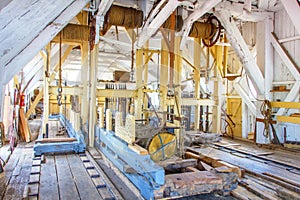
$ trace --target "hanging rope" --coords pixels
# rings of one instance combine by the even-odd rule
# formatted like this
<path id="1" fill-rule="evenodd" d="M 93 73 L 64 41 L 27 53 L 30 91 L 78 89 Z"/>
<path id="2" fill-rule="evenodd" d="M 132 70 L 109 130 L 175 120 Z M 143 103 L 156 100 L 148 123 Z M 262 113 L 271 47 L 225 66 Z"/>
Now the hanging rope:
<path id="1" fill-rule="evenodd" d="M 58 88 L 58 94 L 57 98 L 58 104 L 60 107 L 62 104 L 61 100 L 62 98 L 62 73 L 61 64 L 62 66 L 61 59 L 61 45 L 62 47 L 61 40 L 61 34 L 60 32 L 59 39 L 59 73 Z"/>
<path id="2" fill-rule="evenodd" d="M 270 133 L 270 126 L 272 119 L 272 109 L 270 101 L 266 100 L 264 100 L 261 106 L 260 111 L 261 113 L 264 117 L 264 128 L 263 135 L 267 138 L 269 137 Z"/>

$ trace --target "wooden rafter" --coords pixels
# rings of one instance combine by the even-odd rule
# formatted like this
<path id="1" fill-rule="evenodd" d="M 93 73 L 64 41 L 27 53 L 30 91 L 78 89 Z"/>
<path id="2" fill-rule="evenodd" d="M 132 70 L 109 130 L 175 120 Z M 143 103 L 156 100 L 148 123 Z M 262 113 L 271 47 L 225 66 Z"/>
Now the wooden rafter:
<path id="1" fill-rule="evenodd" d="M 5 78 L 4 82 L 5 84 L 9 82 L 15 74 L 21 70 L 43 47 L 53 39 L 56 34 L 60 32 L 63 28 L 70 21 L 82 10 L 89 1 L 90 0 L 75 0 L 70 4 L 66 4 L 61 8 L 65 8 L 63 12 L 57 13 L 58 17 L 51 23 L 47 22 L 47 26 L 42 30 L 36 34 L 31 33 L 27 35 L 34 35 L 33 40 L 30 41 L 29 44 L 20 44 L 17 46 L 21 46 L 21 50 L 13 55 L 11 59 L 6 61 L 2 60 L 1 61 L 6 68 L 5 73 Z M 24 32 L 21 29 L 20 33 L 24 36 Z M 12 46 L 15 46 L 16 41 L 13 41 Z M 39 6 L 39 10 L 43 11 L 46 9 L 41 9 Z M 51 15 L 54 15 L 52 11 Z M 16 33 L 16 30 L 12 31 Z M 50 5 L 49 7 L 54 7 Z"/>

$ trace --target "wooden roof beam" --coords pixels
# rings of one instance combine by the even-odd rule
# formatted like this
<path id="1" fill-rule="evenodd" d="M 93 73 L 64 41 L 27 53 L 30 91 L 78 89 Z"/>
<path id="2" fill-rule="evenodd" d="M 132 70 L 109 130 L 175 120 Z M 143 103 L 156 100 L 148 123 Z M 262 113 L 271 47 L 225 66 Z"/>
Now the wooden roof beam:
<path id="1" fill-rule="evenodd" d="M 34 39 L 30 43 L 26 45 L 21 45 L 23 49 L 17 54 L 8 62 L 5 65 L 6 68 L 5 73 L 5 77 L 4 84 L 8 83 L 13 77 L 17 73 L 45 46 L 54 38 L 54 36 L 58 34 L 64 27 L 70 21 L 82 10 L 89 1 L 90 0 L 76 0 L 71 4 L 53 21 L 44 28 L 38 35 L 34 35 Z M 23 33 L 21 30 L 20 32 L 22 35 Z M 2 62 L 4 60 L 1 60 L 1 64 Z"/>
<path id="2" fill-rule="evenodd" d="M 158 12 L 159 8 L 162 6 L 165 1 L 166 0 L 164 0 L 159 3 L 159 4 L 154 10 L 151 15 L 147 20 L 145 23 L 145 25 L 142 30 L 136 43 L 137 47 L 141 48 L 154 34 L 160 27 L 169 17 L 174 11 L 181 3 L 180 1 L 176 0 L 169 0 L 165 6 Z M 158 13 L 157 14 L 157 15 L 154 14 Z"/>
<path id="3" fill-rule="evenodd" d="M 294 25 L 296 30 L 297 30 L 298 34 L 300 34 L 300 24 L 299 20 L 300 12 L 299 1 L 295 0 L 281 0 L 281 2 L 283 5 L 287 13 L 290 17 L 290 18 Z"/>
<path id="4" fill-rule="evenodd" d="M 220 20 L 226 31 L 226 35 L 231 45 L 234 49 L 241 62 L 243 65 L 243 67 L 253 82 L 254 86 L 258 92 L 260 94 L 264 94 L 264 78 L 257 64 L 246 43 L 244 39 L 232 18 L 230 12 L 225 10 L 220 10 L 215 12 L 216 17 Z"/>

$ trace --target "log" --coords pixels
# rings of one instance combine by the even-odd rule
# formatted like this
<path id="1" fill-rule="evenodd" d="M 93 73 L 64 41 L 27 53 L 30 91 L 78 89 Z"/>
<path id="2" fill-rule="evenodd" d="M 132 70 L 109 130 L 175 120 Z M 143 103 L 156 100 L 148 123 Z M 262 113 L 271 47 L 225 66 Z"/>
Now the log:
<path id="1" fill-rule="evenodd" d="M 197 166 L 197 160 L 193 158 L 191 159 L 184 159 L 168 160 L 162 161 L 158 163 L 157 164 L 164 168 L 166 171 L 173 172 L 177 172 L 184 168 L 189 167 L 193 167 Z"/>
<path id="2" fill-rule="evenodd" d="M 36 143 L 49 143 L 64 142 L 73 142 L 78 140 L 75 138 L 44 138 L 40 140 L 36 140 Z"/>

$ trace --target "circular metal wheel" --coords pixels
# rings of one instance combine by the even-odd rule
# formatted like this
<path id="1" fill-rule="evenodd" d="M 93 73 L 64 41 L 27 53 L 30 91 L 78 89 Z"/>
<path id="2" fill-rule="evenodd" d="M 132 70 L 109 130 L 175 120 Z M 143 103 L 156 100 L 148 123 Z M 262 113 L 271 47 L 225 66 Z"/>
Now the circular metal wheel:
<path id="1" fill-rule="evenodd" d="M 203 44 L 207 47 L 213 47 L 211 46 L 215 45 L 219 38 L 221 33 L 221 29 L 222 29 L 221 23 L 218 19 L 218 18 L 213 15 L 210 15 L 209 18 L 208 18 L 206 23 L 210 23 L 215 25 L 216 27 L 216 33 L 209 39 L 208 40 L 202 39 Z"/>
<path id="2" fill-rule="evenodd" d="M 154 135 L 148 143 L 147 148 L 151 158 L 154 161 L 159 161 L 164 160 L 173 156 L 176 152 L 176 138 L 175 134 L 166 131 L 162 131 Z"/>

